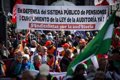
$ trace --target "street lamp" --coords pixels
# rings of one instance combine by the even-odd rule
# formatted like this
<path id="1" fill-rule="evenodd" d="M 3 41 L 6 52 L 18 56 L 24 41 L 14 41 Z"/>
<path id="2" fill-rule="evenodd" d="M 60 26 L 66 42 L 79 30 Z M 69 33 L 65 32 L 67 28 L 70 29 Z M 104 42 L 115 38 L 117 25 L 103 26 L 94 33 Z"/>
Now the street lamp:
<path id="1" fill-rule="evenodd" d="M 3 0 L 0 0 L 0 41 L 4 42 L 5 47 L 7 45 L 6 42 L 7 33 L 6 28 L 6 17 L 4 13 L 3 6 Z"/>

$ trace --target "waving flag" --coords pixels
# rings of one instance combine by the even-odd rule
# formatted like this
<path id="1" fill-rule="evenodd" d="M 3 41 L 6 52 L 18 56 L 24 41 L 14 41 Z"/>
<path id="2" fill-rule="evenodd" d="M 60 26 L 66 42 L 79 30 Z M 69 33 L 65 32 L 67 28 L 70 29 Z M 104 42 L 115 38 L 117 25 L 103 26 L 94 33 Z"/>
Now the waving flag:
<path id="1" fill-rule="evenodd" d="M 22 4 L 22 0 L 16 0 L 16 2 L 13 8 L 13 9 L 12 13 L 13 11 L 12 19 L 12 23 L 16 23 L 16 5 L 18 4 Z"/>
<path id="2" fill-rule="evenodd" d="M 103 27 L 96 36 L 93 40 L 91 40 L 81 53 L 75 58 L 73 62 L 72 61 L 68 68 L 67 72 L 67 76 L 72 76 L 72 74 L 77 65 L 85 61 L 86 60 L 87 60 L 93 56 L 98 54 L 99 53 L 103 53 L 101 54 L 107 53 L 109 49 L 111 44 L 111 40 L 113 32 L 114 26 L 113 24 L 114 22 L 116 10 L 109 18 L 106 22 Z"/>
<path id="3" fill-rule="evenodd" d="M 97 6 L 101 6 L 108 5 L 115 5 L 117 2 L 117 0 L 94 0 L 94 4 Z"/>

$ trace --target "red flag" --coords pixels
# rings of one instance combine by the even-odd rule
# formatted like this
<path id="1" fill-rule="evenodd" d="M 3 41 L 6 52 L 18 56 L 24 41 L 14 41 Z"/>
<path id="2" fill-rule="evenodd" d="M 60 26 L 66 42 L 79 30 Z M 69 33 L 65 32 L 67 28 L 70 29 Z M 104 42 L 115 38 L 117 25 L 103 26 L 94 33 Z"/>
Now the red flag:
<path id="1" fill-rule="evenodd" d="M 27 45 L 28 43 L 28 38 L 30 34 L 30 29 L 28 29 L 26 35 L 26 40 L 25 38 Z"/>
<path id="2" fill-rule="evenodd" d="M 16 0 L 16 2 L 13 8 L 13 9 L 12 13 L 13 11 L 12 19 L 12 23 L 16 23 L 16 5 L 18 4 L 22 4 L 22 0 Z"/>
<path id="3" fill-rule="evenodd" d="M 101 5 L 105 6 L 103 5 L 109 5 L 109 2 L 107 0 L 103 0 L 100 4 L 97 4 L 97 6 L 103 6 Z"/>
<path id="4" fill-rule="evenodd" d="M 101 6 L 108 5 L 113 5 L 117 4 L 118 1 L 116 0 L 94 0 L 94 4 L 97 6 Z"/>

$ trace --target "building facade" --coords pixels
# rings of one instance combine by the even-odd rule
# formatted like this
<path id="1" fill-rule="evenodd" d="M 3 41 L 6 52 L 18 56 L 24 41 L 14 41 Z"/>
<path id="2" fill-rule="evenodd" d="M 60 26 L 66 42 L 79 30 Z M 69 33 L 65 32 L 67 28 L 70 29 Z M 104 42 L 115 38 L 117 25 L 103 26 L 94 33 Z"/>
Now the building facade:
<path id="1" fill-rule="evenodd" d="M 22 0 L 23 2 L 23 4 L 38 5 L 50 5 L 54 2 L 59 1 L 61 0 Z M 10 12 L 12 13 L 12 10 L 16 0 L 3 0 L 4 11 L 7 13 Z M 74 3 L 76 6 L 85 5 L 94 5 L 94 0 L 64 0 L 67 1 Z"/>
<path id="2" fill-rule="evenodd" d="M 54 2 L 59 1 L 63 1 L 63 0 L 22 0 L 23 2 L 23 4 L 36 5 L 44 5 L 49 6 Z M 8 14 L 8 12 L 12 13 L 12 10 L 16 0 L 3 0 L 3 4 L 5 13 Z M 68 1 L 71 2 L 77 6 L 91 5 L 94 5 L 94 0 L 65 0 L 64 1 Z M 117 13 L 117 16 L 120 16 L 120 2 L 119 4 L 115 6 L 111 6 L 109 9 L 110 13 L 112 13 L 110 12 L 116 10 L 117 7 L 119 7 L 119 9 Z"/>

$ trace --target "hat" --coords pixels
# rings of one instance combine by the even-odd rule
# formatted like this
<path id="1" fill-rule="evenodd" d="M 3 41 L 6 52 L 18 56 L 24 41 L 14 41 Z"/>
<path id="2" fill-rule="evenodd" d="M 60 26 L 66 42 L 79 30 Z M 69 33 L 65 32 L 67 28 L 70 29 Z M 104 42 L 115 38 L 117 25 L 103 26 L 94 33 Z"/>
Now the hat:
<path id="1" fill-rule="evenodd" d="M 53 43 L 50 41 L 46 41 L 45 46 L 51 45 Z"/>
<path id="2" fill-rule="evenodd" d="M 66 43 L 62 45 L 62 47 L 67 48 L 70 46 L 68 43 Z"/>
<path id="3" fill-rule="evenodd" d="M 42 64 L 40 67 L 39 72 L 40 70 L 40 74 L 45 76 L 49 75 L 49 71 L 50 69 L 48 65 L 46 64 Z"/>

